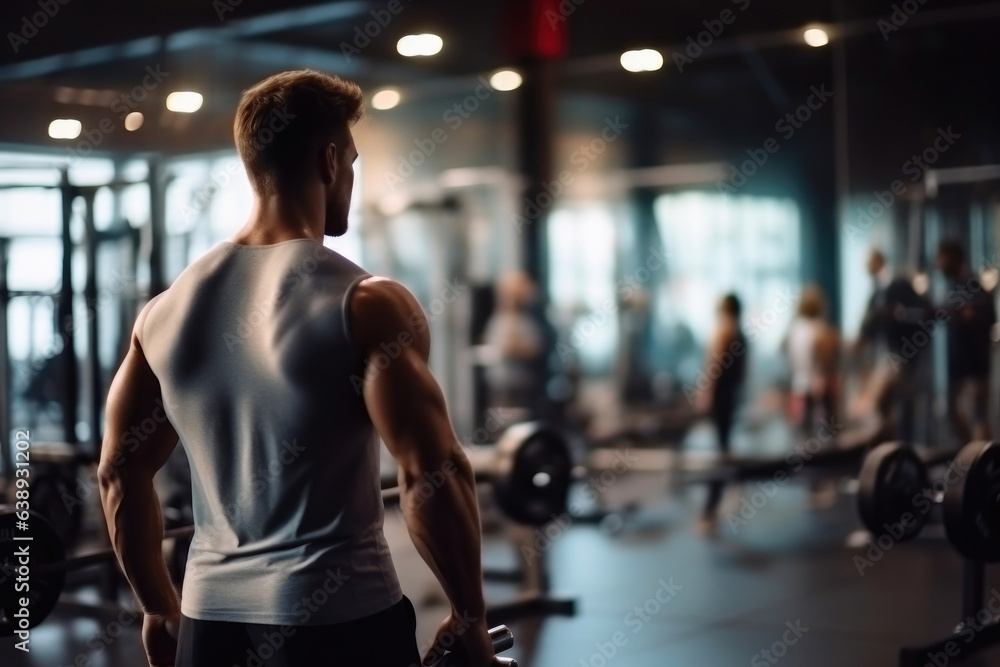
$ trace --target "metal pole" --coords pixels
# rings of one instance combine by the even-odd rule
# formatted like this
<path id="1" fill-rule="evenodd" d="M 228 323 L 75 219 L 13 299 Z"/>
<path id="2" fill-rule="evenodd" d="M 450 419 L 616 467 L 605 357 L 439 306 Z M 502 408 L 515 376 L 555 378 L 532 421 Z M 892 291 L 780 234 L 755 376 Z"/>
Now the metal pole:
<path id="1" fill-rule="evenodd" d="M 520 172 L 527 178 L 527 186 L 523 194 L 525 199 L 518 205 L 523 208 L 523 201 L 538 202 L 545 200 L 540 195 L 549 196 L 544 186 L 550 179 L 552 166 L 554 97 L 552 64 L 546 59 L 532 58 L 525 63 L 525 75 L 520 97 L 519 120 Z M 538 215 L 523 228 L 523 265 L 539 286 L 541 299 L 545 300 L 547 275 L 545 252 L 545 229 L 552 204 L 538 207 Z"/>
<path id="2" fill-rule="evenodd" d="M 62 238 L 63 242 L 62 277 L 57 311 L 58 315 L 58 332 L 63 341 L 63 347 L 58 364 L 62 373 L 63 380 L 61 402 L 65 443 L 77 444 L 76 430 L 79 392 L 74 342 L 72 260 L 74 246 L 71 232 L 72 206 L 78 191 L 68 181 L 68 171 L 64 170 L 60 187 L 62 198 Z"/>
<path id="3" fill-rule="evenodd" d="M 0 237 L 0 456 L 2 460 L 0 464 L 0 473 L 6 476 L 8 468 L 11 464 L 11 454 L 10 439 L 12 432 L 10 420 L 10 402 L 11 398 L 10 365 L 7 322 L 10 297 L 7 280 L 7 264 L 9 239 Z"/>
<path id="4" fill-rule="evenodd" d="M 150 196 L 150 225 L 151 239 L 149 260 L 150 278 L 150 298 L 156 296 L 167 288 L 165 272 L 166 230 L 165 216 L 166 210 L 165 196 L 166 180 L 161 158 L 150 158 L 148 176 Z"/>
<path id="5" fill-rule="evenodd" d="M 97 292 L 97 235 L 94 217 L 94 201 L 96 190 L 89 189 L 83 194 L 86 207 L 85 224 L 86 281 L 84 293 L 87 310 L 88 328 L 88 355 L 87 362 L 89 385 L 89 416 L 91 431 L 92 454 L 99 457 L 102 434 L 101 417 L 104 393 L 99 352 L 99 334 Z"/>
<path id="6" fill-rule="evenodd" d="M 520 231 L 522 235 L 522 266 L 536 283 L 538 297 L 531 314 L 543 332 L 543 353 L 532 365 L 535 382 L 529 399 L 532 415 L 537 416 L 550 414 L 551 409 L 546 398 L 545 390 L 551 375 L 549 359 L 556 345 L 556 335 L 545 316 L 548 299 L 547 222 L 554 199 L 546 189 L 552 170 L 553 152 L 554 90 L 552 62 L 542 58 L 530 57 L 524 67 L 524 82 L 519 99 L 518 127 L 520 156 L 520 172 L 528 183 L 517 206 L 527 222 Z M 533 219 L 528 212 L 537 214 Z"/>
<path id="7" fill-rule="evenodd" d="M 847 66 L 846 39 L 841 37 L 834 40 L 832 45 L 834 89 L 834 140 L 836 187 L 836 217 L 833 224 L 836 255 L 832 260 L 834 276 L 842 255 L 841 248 L 842 236 L 841 227 L 846 221 L 846 214 L 850 189 L 848 83 Z M 832 290 L 829 301 L 831 311 L 830 316 L 831 321 L 840 321 L 840 283 L 835 280 L 830 283 Z M 836 6 L 839 16 L 843 16 L 842 3 L 838 2 Z"/>

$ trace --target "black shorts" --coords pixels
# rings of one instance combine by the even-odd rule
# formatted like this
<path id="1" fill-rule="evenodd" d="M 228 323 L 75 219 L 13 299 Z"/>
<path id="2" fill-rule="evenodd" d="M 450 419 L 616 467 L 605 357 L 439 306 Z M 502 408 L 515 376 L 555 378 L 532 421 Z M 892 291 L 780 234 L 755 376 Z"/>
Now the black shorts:
<path id="1" fill-rule="evenodd" d="M 343 667 L 364 665 L 374 667 L 418 667 L 421 663 L 415 637 L 416 621 L 414 607 L 405 595 L 400 602 L 377 614 L 340 624 L 305 626 L 288 626 L 199 620 L 181 616 L 175 667 Z"/>

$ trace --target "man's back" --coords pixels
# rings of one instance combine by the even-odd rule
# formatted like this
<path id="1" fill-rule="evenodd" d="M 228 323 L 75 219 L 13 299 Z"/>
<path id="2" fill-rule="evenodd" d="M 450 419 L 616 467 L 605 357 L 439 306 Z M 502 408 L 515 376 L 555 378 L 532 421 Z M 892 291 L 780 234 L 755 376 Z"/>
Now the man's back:
<path id="1" fill-rule="evenodd" d="M 364 362 L 352 344 L 345 317 L 346 296 L 367 272 L 315 241 L 298 239 L 260 247 L 222 242 L 185 270 L 168 290 L 151 304 L 139 335 L 148 363 L 159 381 L 167 416 L 175 427 L 191 463 L 196 532 L 185 576 L 182 611 L 186 616 L 208 620 L 300 625 L 338 623 L 376 613 L 400 601 L 401 593 L 382 532 L 378 441 L 359 389 Z M 327 602 L 318 604 L 313 593 L 321 589 Z"/>

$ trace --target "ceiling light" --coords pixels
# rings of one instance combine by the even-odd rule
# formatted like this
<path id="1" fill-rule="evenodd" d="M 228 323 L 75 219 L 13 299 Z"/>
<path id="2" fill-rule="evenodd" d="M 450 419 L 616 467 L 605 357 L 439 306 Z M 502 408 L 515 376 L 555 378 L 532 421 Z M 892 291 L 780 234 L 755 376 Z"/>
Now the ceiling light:
<path id="1" fill-rule="evenodd" d="M 633 50 L 625 52 L 621 55 L 620 61 L 624 69 L 631 72 L 652 71 L 659 70 L 663 64 L 663 57 L 658 51 L 651 49 L 643 49 L 641 50 Z"/>
<path id="2" fill-rule="evenodd" d="M 187 91 L 179 91 L 168 94 L 166 101 L 166 105 L 168 110 L 181 113 L 192 113 L 201 108 L 203 101 L 203 97 L 200 93 Z"/>
<path id="3" fill-rule="evenodd" d="M 820 28 L 809 28 L 804 31 L 803 36 L 806 43 L 811 46 L 816 47 L 824 46 L 829 43 L 829 37 L 827 32 Z"/>
<path id="4" fill-rule="evenodd" d="M 440 52 L 443 46 L 443 39 L 437 35 L 428 33 L 423 34 L 409 35 L 402 37 L 397 44 L 397 51 L 402 55 L 407 57 L 424 56 L 431 56 Z"/>
<path id="5" fill-rule="evenodd" d="M 394 89 L 384 89 L 377 92 L 372 98 L 372 106 L 378 110 L 386 110 L 391 109 L 397 106 L 401 99 L 400 93 Z"/>
<path id="6" fill-rule="evenodd" d="M 78 137 L 82 130 L 82 124 L 79 120 L 73 119 L 55 119 L 50 124 L 48 130 L 50 137 L 56 139 L 74 139 Z"/>
<path id="7" fill-rule="evenodd" d="M 131 112 L 126 117 L 124 122 L 126 130 L 131 131 L 138 130 L 143 125 L 144 119 L 144 115 L 140 112 Z"/>
<path id="8" fill-rule="evenodd" d="M 499 91 L 508 91 L 513 90 L 521 86 L 522 82 L 522 77 L 518 72 L 511 70 L 501 70 L 494 73 L 490 78 L 490 85 L 495 89 Z"/>

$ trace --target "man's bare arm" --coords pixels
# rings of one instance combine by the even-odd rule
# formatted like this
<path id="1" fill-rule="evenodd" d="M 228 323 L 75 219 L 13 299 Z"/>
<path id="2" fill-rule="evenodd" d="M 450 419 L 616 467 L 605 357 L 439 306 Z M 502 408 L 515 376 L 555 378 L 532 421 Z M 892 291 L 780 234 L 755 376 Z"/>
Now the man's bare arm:
<path id="1" fill-rule="evenodd" d="M 163 412 L 159 382 L 146 361 L 138 335 L 147 308 L 139 317 L 132 335 L 131 345 L 110 387 L 106 410 L 106 428 L 99 467 L 100 495 L 112 542 L 117 558 L 145 613 L 176 617 L 179 613 L 179 599 L 163 560 L 162 549 L 163 525 L 158 498 L 153 486 L 153 476 L 166 461 L 178 441 L 178 435 Z M 148 418 L 156 422 L 156 429 L 147 435 L 140 426 Z"/>
<path id="2" fill-rule="evenodd" d="M 473 470 L 450 423 L 445 397 L 427 365 L 430 346 L 427 320 L 415 298 L 399 284 L 383 278 L 368 278 L 357 286 L 351 297 L 348 311 L 353 340 L 368 361 L 362 395 L 374 425 L 398 463 L 402 510 L 414 545 L 437 577 L 451 603 L 454 618 L 474 619 L 481 638 L 473 664 L 483 664 L 492 654 L 485 632 L 485 607 L 482 588 L 481 529 Z M 416 493 L 427 473 L 444 473 L 442 482 L 429 497 Z M 383 350 L 395 350 L 397 345 L 400 353 L 392 359 Z"/>

